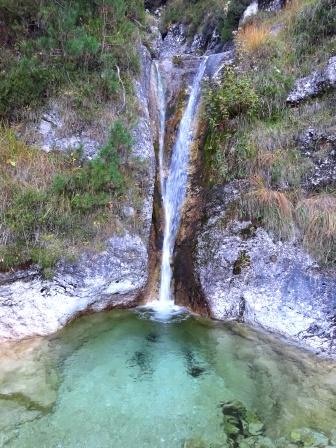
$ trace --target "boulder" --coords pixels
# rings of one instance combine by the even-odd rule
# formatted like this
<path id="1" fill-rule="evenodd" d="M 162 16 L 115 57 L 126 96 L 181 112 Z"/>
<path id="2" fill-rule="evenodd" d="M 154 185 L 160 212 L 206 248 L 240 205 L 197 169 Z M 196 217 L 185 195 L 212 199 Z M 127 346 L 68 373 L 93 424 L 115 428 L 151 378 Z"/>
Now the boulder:
<path id="1" fill-rule="evenodd" d="M 336 87 L 336 56 L 331 58 L 330 58 L 327 64 L 323 69 L 315 71 L 308 76 L 303 78 L 298 79 L 295 83 L 293 90 L 290 93 L 287 98 L 287 104 L 292 105 L 296 105 L 305 100 L 309 98 L 315 97 L 331 89 Z"/>
<path id="2" fill-rule="evenodd" d="M 250 222 L 235 220 L 230 217 L 230 205 L 239 199 L 242 187 L 238 181 L 213 190 L 207 199 L 207 217 L 197 238 L 196 255 L 196 268 L 204 295 L 213 317 L 222 320 L 239 320 L 283 336 L 293 341 L 319 352 L 323 352 L 330 356 L 336 356 L 336 345 L 334 341 L 336 334 L 336 276 L 331 272 L 321 269 L 300 246 L 296 241 L 279 241 L 261 227 L 257 227 Z"/>

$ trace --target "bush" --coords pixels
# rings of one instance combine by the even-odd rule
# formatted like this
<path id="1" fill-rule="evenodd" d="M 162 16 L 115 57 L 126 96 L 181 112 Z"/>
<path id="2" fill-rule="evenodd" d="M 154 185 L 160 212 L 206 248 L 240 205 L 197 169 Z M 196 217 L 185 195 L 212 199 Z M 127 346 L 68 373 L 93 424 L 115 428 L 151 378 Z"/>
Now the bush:
<path id="1" fill-rule="evenodd" d="M 257 108 L 259 99 L 254 90 L 247 77 L 236 72 L 230 67 L 226 68 L 221 82 L 219 86 L 215 85 L 214 87 L 209 89 L 205 100 L 206 114 L 208 116 L 209 124 L 212 129 L 224 130 L 229 121 L 240 115 L 252 116 Z"/>
<path id="2" fill-rule="evenodd" d="M 236 131 L 235 119 L 246 117 L 252 118 L 258 106 L 259 99 L 249 81 L 248 78 L 235 72 L 232 68 L 227 68 L 224 73 L 221 83 L 210 87 L 205 98 L 205 115 L 207 123 L 207 133 L 204 147 L 205 151 L 205 158 L 209 173 L 213 172 L 215 178 L 217 173 L 222 180 L 228 180 L 233 177 L 235 177 L 242 166 L 243 159 L 249 156 L 248 152 L 243 145 L 238 145 L 234 151 L 228 151 L 229 143 Z"/>
<path id="3" fill-rule="evenodd" d="M 238 28 L 239 22 L 245 10 L 251 2 L 250 0 L 237 0 L 235 1 L 231 1 L 229 7 L 226 18 L 223 22 L 220 32 L 221 32 L 221 36 L 224 41 L 230 40 L 232 37 L 232 32 Z"/>
<path id="4" fill-rule="evenodd" d="M 1 37 L 6 45 L 1 51 L 0 70 L 0 120 L 6 118 L 19 118 L 26 107 L 35 108 L 43 104 L 44 100 L 62 86 L 71 85 L 71 90 L 80 89 L 84 81 L 92 85 L 90 96 L 96 104 L 98 99 L 105 101 L 120 89 L 119 77 L 115 74 L 118 66 L 124 83 L 133 74 L 138 72 L 139 64 L 137 52 L 138 24 L 144 21 L 145 14 L 142 0 L 106 0 L 102 2 L 90 2 L 86 0 L 74 0 L 70 2 L 52 2 L 45 0 L 0 0 L 0 16 L 3 22 Z"/>
<path id="5" fill-rule="evenodd" d="M 1 230 L 0 245 L 0 269 L 6 269 L 34 261 L 51 274 L 50 270 L 61 257 L 67 255 L 72 244 L 83 244 L 95 237 L 99 223 L 99 228 L 106 224 L 107 229 L 111 216 L 110 208 L 120 199 L 125 187 L 125 172 L 130 171 L 128 164 L 128 155 L 132 141 L 129 131 L 120 121 L 116 121 L 111 129 L 108 141 L 94 160 L 82 162 L 80 157 L 65 156 L 61 154 L 45 153 L 37 149 L 30 148 L 17 140 L 12 132 L 1 129 L 3 133 L 0 137 L 0 226 Z"/>
<path id="6" fill-rule="evenodd" d="M 14 118 L 18 111 L 28 107 L 31 109 L 38 106 L 45 97 L 53 90 L 52 85 L 56 78 L 52 70 L 43 67 L 38 59 L 34 57 L 30 59 L 23 58 L 13 63 L 9 70 L 0 74 L 0 119 L 10 118 Z"/>

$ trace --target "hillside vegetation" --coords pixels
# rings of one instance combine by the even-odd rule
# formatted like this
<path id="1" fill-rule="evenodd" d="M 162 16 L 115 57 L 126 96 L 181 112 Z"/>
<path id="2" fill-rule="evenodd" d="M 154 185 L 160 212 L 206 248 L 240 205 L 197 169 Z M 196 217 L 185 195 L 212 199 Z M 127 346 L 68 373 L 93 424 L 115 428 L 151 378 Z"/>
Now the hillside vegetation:
<path id="1" fill-rule="evenodd" d="M 276 14 L 262 11 L 241 27 L 235 37 L 237 55 L 235 67 L 228 69 L 220 82 L 209 86 L 205 103 L 207 127 L 205 154 L 208 182 L 212 184 L 237 179 L 249 180 L 250 189 L 239 205 L 241 215 L 249 218 L 282 237 L 290 238 L 299 231 L 304 246 L 323 263 L 336 264 L 336 207 L 335 182 L 331 180 L 320 184 L 310 181 L 314 171 L 314 160 L 306 155 L 301 147 L 300 136 L 310 127 L 326 135 L 335 136 L 336 96 L 333 90 L 323 93 L 319 97 L 304 102 L 296 107 L 288 107 L 286 99 L 296 80 L 325 65 L 336 50 L 336 10 L 334 0 L 291 0 L 284 9 Z M 314 150 L 315 160 L 323 160 L 331 144 L 326 141 Z"/>
<path id="2" fill-rule="evenodd" d="M 26 112 L 39 106 L 49 97 L 64 87 L 70 88 L 79 107 L 84 101 L 87 107 L 91 99 L 95 102 L 104 101 L 108 98 L 119 93 L 120 89 L 119 69 L 124 81 L 139 68 L 135 42 L 139 32 L 138 24 L 144 20 L 144 9 L 142 0 L 102 0 L 92 1 L 86 0 L 58 1 L 36 0 L 0 0 L 0 16 L 2 21 L 0 31 L 0 118 L 8 120 L 21 118 Z"/>
<path id="3" fill-rule="evenodd" d="M 224 43 L 232 38 L 232 32 L 237 29 L 241 17 L 245 9 L 252 2 L 249 0 L 238 0 L 234 1 L 222 0 L 208 0 L 210 1 L 198 0 L 191 1 L 185 0 L 173 0 L 168 3 L 164 12 L 163 25 L 166 28 L 173 23 L 182 23 L 187 25 L 189 37 L 193 37 L 197 32 L 209 38 L 214 30 L 216 30 Z"/>
<path id="4" fill-rule="evenodd" d="M 120 230 L 119 213 L 124 199 L 132 197 L 132 203 L 140 202 L 140 187 L 136 179 L 141 177 L 142 167 L 128 157 L 132 142 L 129 125 L 135 120 L 130 116 L 132 107 L 132 80 L 139 70 L 138 46 L 145 17 L 143 2 L 139 0 L 73 0 L 69 1 L 23 0 L 0 0 L 0 213 L 0 271 L 23 266 L 36 262 L 43 268 L 46 275 L 52 275 L 52 268 L 60 258 L 73 258 L 85 248 L 101 248 L 101 241 Z M 77 122 L 90 122 L 106 103 L 118 105 L 108 140 L 93 161 L 84 160 L 81 148 L 65 153 L 54 151 L 46 153 L 19 140 L 16 126 L 30 119 L 54 97 L 68 97 Z"/>

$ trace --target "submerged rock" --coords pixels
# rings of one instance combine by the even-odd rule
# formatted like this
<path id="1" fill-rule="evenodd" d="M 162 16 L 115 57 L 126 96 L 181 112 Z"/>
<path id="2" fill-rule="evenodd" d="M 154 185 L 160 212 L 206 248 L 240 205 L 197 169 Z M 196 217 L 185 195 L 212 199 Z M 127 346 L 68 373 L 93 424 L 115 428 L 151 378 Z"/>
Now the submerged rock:
<path id="1" fill-rule="evenodd" d="M 317 96 L 323 93 L 332 88 L 336 88 L 336 56 L 329 59 L 328 64 L 322 69 L 314 72 L 308 76 L 297 80 L 293 89 L 290 93 L 287 98 L 287 103 L 291 105 L 296 105 L 301 102 L 309 98 Z"/>
<path id="2" fill-rule="evenodd" d="M 298 445 L 296 446 L 309 447 L 319 447 L 323 448 L 329 446 L 329 442 L 328 438 L 324 435 L 311 430 L 307 428 L 303 428 L 293 431 L 292 432 L 290 438 L 292 442 Z"/>

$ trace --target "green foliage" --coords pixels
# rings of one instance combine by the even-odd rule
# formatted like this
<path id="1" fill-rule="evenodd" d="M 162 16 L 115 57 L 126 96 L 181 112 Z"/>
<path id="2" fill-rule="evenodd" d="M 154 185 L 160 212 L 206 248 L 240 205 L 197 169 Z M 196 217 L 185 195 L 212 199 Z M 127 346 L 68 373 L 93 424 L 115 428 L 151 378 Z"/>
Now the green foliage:
<path id="1" fill-rule="evenodd" d="M 210 37 L 215 27 L 220 28 L 221 24 L 225 21 L 228 0 L 210 0 L 206 1 L 200 0 L 171 0 L 167 5 L 164 12 L 163 23 L 166 28 L 172 23 L 183 23 L 188 25 L 188 33 L 191 38 L 197 32 L 202 32 L 205 38 Z"/>
<path id="2" fill-rule="evenodd" d="M 215 170 L 222 180 L 228 180 L 233 174 L 237 176 L 238 172 L 232 173 L 232 165 L 238 168 L 242 166 L 242 159 L 249 156 L 249 150 L 243 145 L 238 145 L 235 149 L 234 153 L 227 153 L 227 146 L 236 131 L 234 121 L 240 117 L 253 117 L 258 107 L 259 99 L 254 90 L 247 77 L 239 75 L 231 68 L 227 68 L 224 73 L 221 83 L 210 87 L 205 98 L 205 113 L 208 129 L 205 144 L 205 157 L 209 172 Z"/>
<path id="3" fill-rule="evenodd" d="M 41 166 L 35 164 L 34 157 L 40 154 L 39 149 L 34 151 L 16 141 L 9 132 L 6 145 L 0 140 L 0 159 L 4 161 L 0 169 L 2 179 L 0 183 L 1 202 L 0 227 L 2 231 L 0 242 L 0 269 L 6 269 L 31 262 L 38 263 L 47 273 L 52 274 L 50 270 L 60 258 L 69 252 L 64 247 L 63 240 L 72 239 L 83 242 L 94 237 L 95 229 L 106 220 L 105 214 L 120 197 L 125 189 L 124 171 L 128 163 L 128 155 L 132 141 L 130 133 L 121 121 L 116 121 L 112 126 L 107 144 L 102 148 L 95 159 L 83 162 L 79 152 L 66 158 L 60 162 L 59 170 L 54 169 L 53 155 L 42 154 L 38 163 L 47 165 L 45 175 L 49 175 L 50 179 L 32 179 L 28 184 L 21 181 L 21 165 L 25 175 L 34 169 L 41 170 Z M 35 176 L 40 176 L 36 171 Z"/>
<path id="4" fill-rule="evenodd" d="M 132 142 L 130 134 L 121 122 L 117 121 L 113 126 L 110 132 L 110 136 L 108 142 L 100 151 L 97 157 L 69 175 L 57 175 L 53 182 L 52 189 L 54 193 L 65 196 L 69 201 L 71 208 L 83 213 L 108 204 L 114 195 L 120 194 L 124 185 L 124 180 L 120 170 L 121 156 L 125 159 L 129 151 Z"/>
<path id="5" fill-rule="evenodd" d="M 2 71 L 0 74 L 0 117 L 13 118 L 17 111 L 27 107 L 32 108 L 36 107 L 40 102 L 49 92 L 50 87 L 56 76 L 50 69 L 42 67 L 37 58 L 33 57 L 31 59 L 25 58 L 20 59 L 10 67 L 8 71 Z"/>
<path id="6" fill-rule="evenodd" d="M 230 67 L 225 69 L 220 85 L 214 88 L 209 90 L 205 101 L 206 107 L 206 113 L 209 118 L 209 124 L 212 129 L 224 129 L 228 122 L 240 115 L 251 116 L 254 114 L 257 108 L 259 100 L 248 78 L 239 74 L 235 70 Z"/>
<path id="7" fill-rule="evenodd" d="M 144 8 L 142 0 L 102 0 L 91 2 L 87 0 L 74 0 L 70 2 L 50 2 L 46 0 L 30 0 L 26 2 L 19 0 L 0 0 L 0 16 L 3 22 L 1 38 L 6 45 L 1 49 L 0 76 L 0 120 L 6 118 L 19 118 L 27 106 L 34 108 L 44 102 L 45 98 L 53 94 L 61 87 L 70 85 L 73 90 L 82 85 L 84 80 L 92 85 L 92 99 L 104 101 L 112 95 L 117 94 L 120 87 L 117 74 L 117 65 L 125 82 L 130 75 L 137 72 L 139 68 L 137 53 L 138 26 L 144 19 Z"/>
<path id="8" fill-rule="evenodd" d="M 294 43 L 295 55 L 300 58 L 307 53 L 310 54 L 326 39 L 336 35 L 335 27 L 336 21 L 336 7 L 335 0 L 317 0 L 317 1 L 307 4 L 295 18 L 289 30 L 295 35 Z"/>

